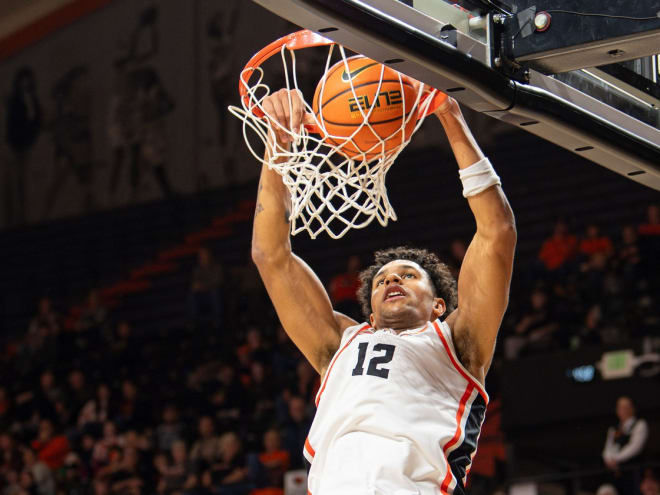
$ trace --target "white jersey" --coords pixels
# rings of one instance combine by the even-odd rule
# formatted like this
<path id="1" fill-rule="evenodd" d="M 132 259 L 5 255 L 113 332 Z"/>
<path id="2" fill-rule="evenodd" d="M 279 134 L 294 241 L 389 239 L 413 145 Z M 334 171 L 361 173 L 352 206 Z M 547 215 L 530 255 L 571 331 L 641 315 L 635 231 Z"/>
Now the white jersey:
<path id="1" fill-rule="evenodd" d="M 450 329 L 446 323 L 437 320 L 423 327 L 398 333 L 388 329 L 375 330 L 367 324 L 350 327 L 343 334 L 340 345 L 328 367 L 316 398 L 317 412 L 304 448 L 304 456 L 311 464 L 308 480 L 308 493 L 312 495 L 459 495 L 465 493 L 464 485 L 476 447 L 488 400 L 484 387 L 461 365 L 456 355 Z"/>

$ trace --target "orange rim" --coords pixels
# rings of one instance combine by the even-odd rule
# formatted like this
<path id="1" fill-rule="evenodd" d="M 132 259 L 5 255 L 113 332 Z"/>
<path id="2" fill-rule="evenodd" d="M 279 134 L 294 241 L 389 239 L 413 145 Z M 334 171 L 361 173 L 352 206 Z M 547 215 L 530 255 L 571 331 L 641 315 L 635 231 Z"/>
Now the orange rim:
<path id="1" fill-rule="evenodd" d="M 246 85 L 257 68 L 272 56 L 280 52 L 282 46 L 286 46 L 290 50 L 296 50 L 304 48 L 333 45 L 335 42 L 312 31 L 306 29 L 289 34 L 274 41 L 255 54 L 248 62 L 241 73 L 241 77 L 239 77 L 239 93 L 246 107 L 249 107 L 249 97 Z M 433 95 L 433 99 L 424 113 L 417 116 L 418 120 L 432 113 L 444 103 L 447 99 L 447 94 L 438 91 Z M 317 125 L 304 125 L 308 131 L 316 133 L 321 133 Z M 257 107 L 252 109 L 253 114 L 259 118 L 264 117 L 264 113 Z M 427 95 L 422 97 L 420 108 L 424 103 L 426 98 L 431 97 L 431 91 L 429 90 Z M 245 84 L 243 81 L 243 73 L 245 75 Z M 428 89 L 431 86 L 426 85 Z"/>

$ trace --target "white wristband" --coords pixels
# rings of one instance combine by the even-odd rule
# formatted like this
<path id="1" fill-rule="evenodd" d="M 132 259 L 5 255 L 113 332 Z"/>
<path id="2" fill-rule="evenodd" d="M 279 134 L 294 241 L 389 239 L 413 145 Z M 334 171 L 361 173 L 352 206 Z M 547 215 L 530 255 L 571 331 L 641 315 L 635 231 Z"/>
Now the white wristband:
<path id="1" fill-rule="evenodd" d="M 468 197 L 473 196 L 482 192 L 493 185 L 501 185 L 500 179 L 491 164 L 488 158 L 484 158 L 464 169 L 459 169 L 459 176 L 463 185 L 463 197 Z"/>

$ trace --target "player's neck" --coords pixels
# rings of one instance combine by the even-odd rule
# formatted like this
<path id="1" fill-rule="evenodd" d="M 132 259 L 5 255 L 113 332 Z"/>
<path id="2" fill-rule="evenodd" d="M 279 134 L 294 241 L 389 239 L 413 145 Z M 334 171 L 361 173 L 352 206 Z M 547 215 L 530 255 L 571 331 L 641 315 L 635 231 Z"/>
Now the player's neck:
<path id="1" fill-rule="evenodd" d="M 424 322 L 419 322 L 407 324 L 395 324 L 389 325 L 386 323 L 382 325 L 378 325 L 373 329 L 378 330 L 389 330 L 394 332 L 398 334 L 406 331 L 417 330 L 422 328 L 430 322 L 426 321 Z"/>

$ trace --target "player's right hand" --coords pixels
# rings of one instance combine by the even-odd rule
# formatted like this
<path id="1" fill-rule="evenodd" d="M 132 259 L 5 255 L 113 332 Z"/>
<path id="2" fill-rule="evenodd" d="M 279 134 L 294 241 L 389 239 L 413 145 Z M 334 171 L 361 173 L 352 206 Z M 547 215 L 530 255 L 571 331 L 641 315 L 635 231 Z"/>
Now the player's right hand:
<path id="1" fill-rule="evenodd" d="M 286 145 L 293 141 L 293 137 L 288 131 L 300 134 L 302 125 L 315 123 L 312 115 L 306 112 L 301 93 L 299 90 L 289 90 L 283 88 L 268 96 L 264 99 L 263 108 L 270 125 L 269 140 L 273 139 L 273 133 L 279 145 Z"/>

